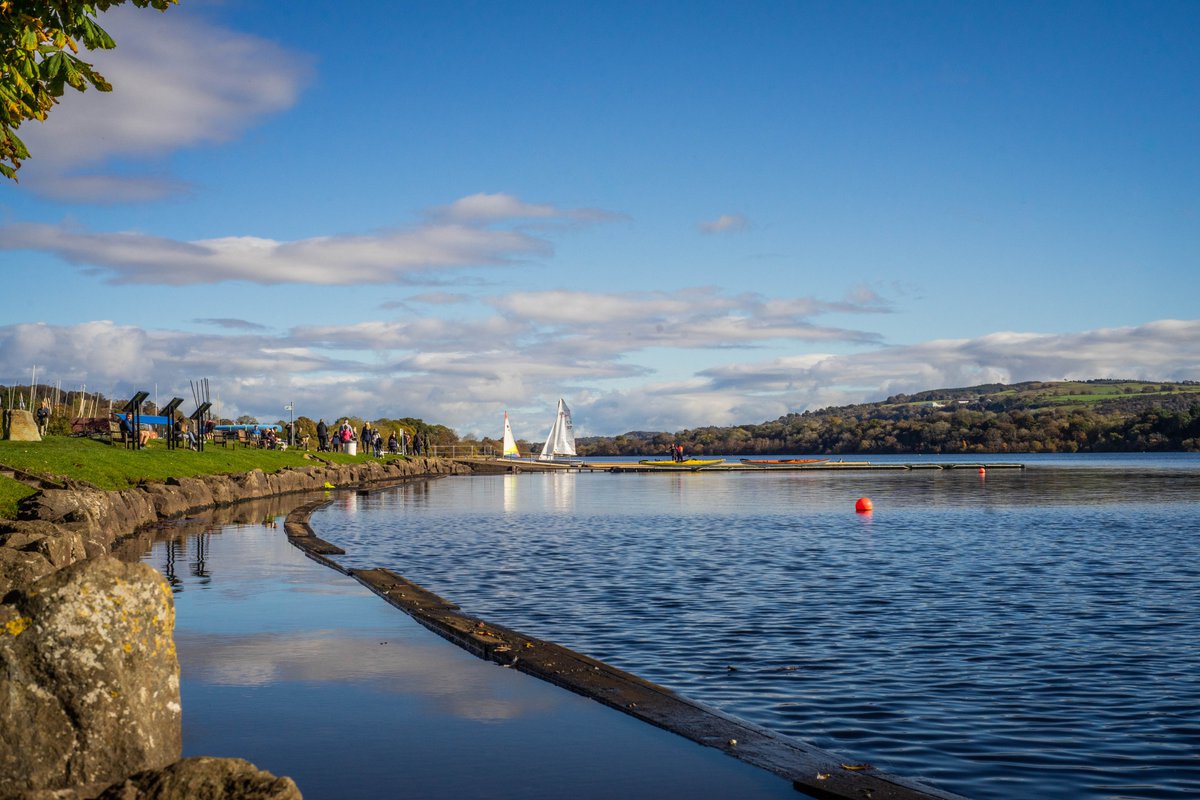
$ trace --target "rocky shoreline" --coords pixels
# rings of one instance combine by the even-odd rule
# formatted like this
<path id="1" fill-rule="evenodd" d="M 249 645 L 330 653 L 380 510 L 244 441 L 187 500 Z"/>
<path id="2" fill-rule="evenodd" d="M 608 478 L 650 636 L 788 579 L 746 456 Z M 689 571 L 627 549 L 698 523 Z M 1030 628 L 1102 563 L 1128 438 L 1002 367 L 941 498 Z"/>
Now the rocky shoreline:
<path id="1" fill-rule="evenodd" d="M 174 479 L 119 491 L 105 491 L 80 483 L 42 490 L 20 503 L 17 520 L 0 520 L 0 798 L 27 800 L 162 797 L 297 798 L 301 796 L 291 779 L 277 778 L 237 759 L 179 758 L 182 746 L 178 664 L 173 642 L 174 610 L 170 588 L 159 572 L 144 564 L 122 562 L 110 556 L 115 544 L 147 526 L 212 508 L 293 493 L 380 485 L 416 477 L 468 473 L 467 468 L 444 459 L 421 458 L 349 465 L 323 464 L 307 468 Z"/>

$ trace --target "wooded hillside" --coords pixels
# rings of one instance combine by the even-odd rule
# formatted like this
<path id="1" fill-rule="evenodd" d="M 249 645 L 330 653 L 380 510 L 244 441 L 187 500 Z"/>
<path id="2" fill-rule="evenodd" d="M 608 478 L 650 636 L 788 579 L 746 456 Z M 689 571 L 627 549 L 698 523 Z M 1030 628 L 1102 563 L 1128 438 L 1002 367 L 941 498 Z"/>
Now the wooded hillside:
<path id="1" fill-rule="evenodd" d="M 1173 383 L 1099 380 L 1082 382 L 1030 382 L 1012 385 L 994 384 L 893 396 L 882 402 L 830 408 L 784 416 L 773 421 L 728 427 L 706 427 L 670 433 L 633 432 L 614 437 L 591 437 L 577 441 L 579 455 L 639 455 L 663 453 L 672 442 L 679 440 L 690 454 L 755 455 L 778 454 L 861 454 L 1200 451 L 1200 381 Z"/>

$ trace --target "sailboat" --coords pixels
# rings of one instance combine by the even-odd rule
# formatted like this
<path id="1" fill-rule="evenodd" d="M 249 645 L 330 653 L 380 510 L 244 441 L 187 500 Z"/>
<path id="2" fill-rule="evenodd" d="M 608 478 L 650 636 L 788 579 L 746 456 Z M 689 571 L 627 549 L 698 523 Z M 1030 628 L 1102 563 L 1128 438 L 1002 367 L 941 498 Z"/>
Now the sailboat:
<path id="1" fill-rule="evenodd" d="M 575 442 L 570 411 L 564 400 L 559 398 L 556 417 L 538 458 L 543 461 L 550 461 L 559 456 L 576 456 Z"/>
<path id="2" fill-rule="evenodd" d="M 511 458 L 519 458 L 520 454 L 514 437 L 511 429 L 507 412 L 504 415 L 503 436 L 502 457 Z"/>

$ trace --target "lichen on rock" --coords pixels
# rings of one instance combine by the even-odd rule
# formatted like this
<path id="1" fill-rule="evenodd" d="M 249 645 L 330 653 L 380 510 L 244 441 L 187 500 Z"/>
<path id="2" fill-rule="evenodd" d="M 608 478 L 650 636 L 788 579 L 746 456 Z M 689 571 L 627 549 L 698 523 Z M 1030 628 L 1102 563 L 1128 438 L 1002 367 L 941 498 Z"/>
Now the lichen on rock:
<path id="1" fill-rule="evenodd" d="M 54 789 L 115 781 L 135 771 L 162 767 L 178 759 L 181 747 L 178 664 L 173 645 L 174 608 L 164 580 L 152 567 L 102 557 L 78 562 L 7 596 L 0 609 L 0 696 L 7 700 L 0 708 L 0 797 L 35 789 Z"/>

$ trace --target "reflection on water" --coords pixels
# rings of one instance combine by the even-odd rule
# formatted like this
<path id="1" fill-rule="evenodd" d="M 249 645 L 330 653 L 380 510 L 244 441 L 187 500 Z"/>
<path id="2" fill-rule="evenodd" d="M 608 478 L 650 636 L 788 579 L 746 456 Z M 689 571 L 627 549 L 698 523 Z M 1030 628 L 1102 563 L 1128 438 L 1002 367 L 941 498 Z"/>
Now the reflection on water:
<path id="1" fill-rule="evenodd" d="M 182 591 L 184 583 L 177 571 L 177 564 L 182 556 L 187 567 L 188 574 L 198 579 L 195 584 L 202 589 L 210 583 L 211 575 L 208 570 L 207 555 L 211 537 L 206 533 L 195 535 L 189 540 L 186 535 L 177 533 L 164 542 L 164 551 L 162 571 L 173 592 Z M 194 554 L 189 557 L 189 546 Z"/>
<path id="2" fill-rule="evenodd" d="M 363 511 L 353 518 L 329 510 L 312 519 L 318 534 L 347 547 L 348 566 L 388 566 L 490 620 L 566 644 L 744 717 L 845 754 L 978 798 L 1025 796 L 1072 798 L 1200 796 L 1200 647 L 1200 542 L 1193 523 L 1200 511 L 1200 459 L 1060 459 L 1057 466 L 1027 469 L 841 473 L 558 474 L 456 479 L 356 500 Z M 855 514 L 855 498 L 872 497 L 874 514 Z"/>
<path id="3" fill-rule="evenodd" d="M 512 513 L 516 511 L 518 507 L 518 493 L 520 486 L 520 477 L 515 474 L 503 475 L 503 506 L 505 513 Z"/>
<path id="4" fill-rule="evenodd" d="M 176 590 L 176 641 L 181 667 L 184 754 L 246 758 L 263 769 L 295 779 L 307 800 L 408 796 L 428 798 L 496 797 L 650 798 L 705 795 L 711 790 L 724 797 L 779 798 L 795 796 L 787 782 L 537 680 L 474 658 L 430 633 L 348 577 L 313 562 L 289 544 L 282 530 L 263 525 L 312 497 L 296 497 L 277 502 L 223 510 L 206 518 L 171 523 L 124 545 L 164 571 Z M 354 524 L 366 518 L 364 499 L 347 492 L 337 494 L 329 512 Z M 408 496 L 419 507 L 426 492 L 419 488 Z"/>

